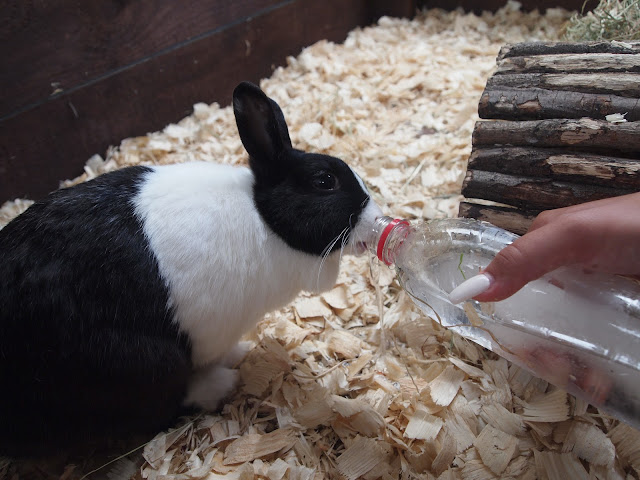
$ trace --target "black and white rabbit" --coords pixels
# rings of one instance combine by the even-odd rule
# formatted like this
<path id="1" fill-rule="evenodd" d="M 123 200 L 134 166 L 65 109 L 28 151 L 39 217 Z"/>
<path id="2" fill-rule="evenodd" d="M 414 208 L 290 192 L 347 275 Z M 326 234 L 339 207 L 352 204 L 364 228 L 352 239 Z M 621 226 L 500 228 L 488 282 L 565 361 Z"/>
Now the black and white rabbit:
<path id="1" fill-rule="evenodd" d="M 105 174 L 91 181 L 53 193 L 0 229 L 0 454 L 20 454 L 26 446 L 98 438 L 104 434 L 124 435 L 136 431 L 152 432 L 169 426 L 186 405 L 213 410 L 236 384 L 236 373 L 229 368 L 238 340 L 268 312 L 286 305 L 302 290 L 321 291 L 333 286 L 338 273 L 342 246 L 363 250 L 357 239 L 365 238 L 380 210 L 372 200 L 362 180 L 340 159 L 293 149 L 282 110 L 255 85 L 242 82 L 233 93 L 233 106 L 240 137 L 249 155 L 250 169 L 204 162 L 150 167 L 132 167 Z"/>

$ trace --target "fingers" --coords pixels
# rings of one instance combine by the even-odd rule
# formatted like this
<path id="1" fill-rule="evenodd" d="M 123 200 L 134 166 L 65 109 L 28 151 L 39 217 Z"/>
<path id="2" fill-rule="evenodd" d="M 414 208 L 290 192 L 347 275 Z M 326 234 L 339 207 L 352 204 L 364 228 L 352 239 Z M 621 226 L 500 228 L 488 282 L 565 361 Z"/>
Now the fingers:
<path id="1" fill-rule="evenodd" d="M 464 281 L 449 293 L 449 301 L 454 304 L 460 303 L 487 291 L 494 279 L 489 275 L 485 273 L 481 273 Z"/>
<path id="2" fill-rule="evenodd" d="M 499 252 L 493 260 L 480 275 L 462 284 L 449 294 L 452 300 L 463 301 L 476 294 L 473 298 L 479 301 L 499 301 L 511 296 L 528 283 L 562 266 L 580 265 L 586 269 L 614 274 L 636 275 L 640 274 L 640 192 L 543 212 L 535 219 L 527 233 Z"/>
<path id="3" fill-rule="evenodd" d="M 640 271 L 640 192 L 608 198 L 543 212 L 537 216 L 527 233 L 499 252 L 493 260 L 479 275 L 460 285 L 450 293 L 450 300 L 455 303 L 473 298 L 482 302 L 502 300 L 514 294 L 528 283 L 562 266 L 579 265 L 587 269 L 614 274 L 638 276 Z"/>
<path id="4" fill-rule="evenodd" d="M 488 274 L 493 280 L 488 289 L 483 293 L 474 298 L 479 301 L 498 301 L 511 296 L 526 284 L 561 266 L 579 262 L 580 258 L 590 254 L 590 248 L 587 244 L 581 249 L 575 249 L 575 238 L 580 236 L 575 222 L 549 222 L 528 233 L 500 251 L 482 273 Z"/>
<path id="5" fill-rule="evenodd" d="M 632 274 L 637 272 L 634 263 L 640 232 L 633 222 L 637 222 L 640 203 L 640 193 L 608 198 L 543 212 L 537 216 L 527 234 L 517 240 L 500 252 L 484 271 L 494 280 L 487 290 L 474 298 L 480 301 L 498 301 L 511 296 L 526 284 L 561 266 L 576 264 L 610 273 Z"/>

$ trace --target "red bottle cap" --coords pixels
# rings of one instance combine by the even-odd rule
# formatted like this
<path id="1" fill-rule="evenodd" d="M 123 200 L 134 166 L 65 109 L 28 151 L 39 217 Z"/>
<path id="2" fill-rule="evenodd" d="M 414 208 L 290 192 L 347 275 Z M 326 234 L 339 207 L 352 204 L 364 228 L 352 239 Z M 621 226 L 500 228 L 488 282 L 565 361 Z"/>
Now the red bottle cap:
<path id="1" fill-rule="evenodd" d="M 380 236 L 377 247 L 377 257 L 384 263 L 389 266 L 393 263 L 388 261 L 383 257 L 384 246 L 388 237 L 391 232 L 397 225 L 402 224 L 409 226 L 410 225 L 408 221 L 401 219 L 393 219 L 384 229 Z"/>

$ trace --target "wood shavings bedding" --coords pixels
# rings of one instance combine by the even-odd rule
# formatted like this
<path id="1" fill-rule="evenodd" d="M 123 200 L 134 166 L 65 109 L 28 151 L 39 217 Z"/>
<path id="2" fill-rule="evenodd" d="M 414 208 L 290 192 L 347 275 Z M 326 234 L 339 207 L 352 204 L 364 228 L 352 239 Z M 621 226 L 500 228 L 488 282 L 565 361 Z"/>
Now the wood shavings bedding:
<path id="1" fill-rule="evenodd" d="M 575 478 L 637 478 L 640 467 L 640 434 L 438 325 L 415 308 L 393 278 L 393 272 L 362 257 L 345 257 L 337 287 L 319 296 L 304 294 L 288 307 L 268 315 L 246 339 L 255 345 L 239 367 L 242 385 L 220 413 L 199 416 L 172 433 L 159 435 L 144 448 L 144 462 L 134 476 L 146 479 L 320 479 L 325 478 L 370 479 Z M 353 30 L 341 46 L 321 40 L 261 82 L 262 88 L 282 106 L 296 147 L 343 157 L 366 179 L 378 204 L 390 215 L 413 218 L 447 217 L 456 214 L 479 98 L 504 43 L 557 39 L 569 14 L 560 10 L 524 14 L 512 2 L 495 14 L 476 15 L 436 10 L 419 12 L 414 20 L 383 18 L 373 27 Z M 70 185 L 127 165 L 156 164 L 202 160 L 236 164 L 247 162 L 229 106 L 196 104 L 192 115 L 160 132 L 124 140 L 118 148 L 110 148 L 105 159 L 96 155 L 88 161 L 83 176 L 63 184 Z M 0 211 L 0 226 L 29 206 L 29 201 L 8 202 Z M 131 476 L 131 464 L 115 464 L 113 478 Z"/>

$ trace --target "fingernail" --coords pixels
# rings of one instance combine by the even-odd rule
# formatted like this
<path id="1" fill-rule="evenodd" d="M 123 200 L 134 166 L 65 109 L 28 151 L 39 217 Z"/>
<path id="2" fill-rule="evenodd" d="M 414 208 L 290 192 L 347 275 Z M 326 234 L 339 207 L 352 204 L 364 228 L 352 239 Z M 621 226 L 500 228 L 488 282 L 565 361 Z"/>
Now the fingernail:
<path id="1" fill-rule="evenodd" d="M 449 294 L 449 301 L 453 304 L 457 304 L 470 299 L 486 291 L 491 285 L 493 279 L 490 275 L 483 273 L 468 279 L 452 290 Z"/>

